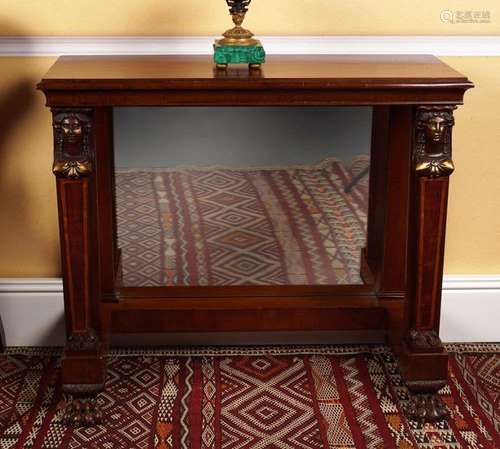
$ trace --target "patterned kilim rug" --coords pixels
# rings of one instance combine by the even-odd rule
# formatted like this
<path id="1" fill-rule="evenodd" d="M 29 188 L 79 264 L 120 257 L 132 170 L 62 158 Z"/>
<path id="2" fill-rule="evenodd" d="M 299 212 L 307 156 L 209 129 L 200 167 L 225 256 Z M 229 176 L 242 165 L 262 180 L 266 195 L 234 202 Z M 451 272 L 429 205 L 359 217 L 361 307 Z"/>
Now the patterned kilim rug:
<path id="1" fill-rule="evenodd" d="M 500 345 L 450 345 L 449 384 L 439 392 L 451 413 L 451 419 L 432 425 L 423 425 L 406 420 L 401 411 L 408 399 L 408 393 L 403 384 L 392 354 L 384 347 L 357 346 L 236 348 L 177 350 L 117 350 L 109 355 L 106 387 L 98 399 L 104 413 L 104 423 L 95 427 L 75 429 L 62 425 L 59 359 L 55 352 L 34 349 L 12 350 L 0 359 L 0 448 L 69 449 L 85 448 L 106 449 L 187 449 L 256 449 L 375 448 L 379 449 L 414 448 L 500 448 L 500 407 Z"/>
<path id="2" fill-rule="evenodd" d="M 354 177 L 368 167 L 369 156 L 357 156 L 348 169 L 335 159 L 328 159 L 317 165 L 286 168 L 238 169 L 220 168 L 185 168 L 117 171 L 116 178 L 117 212 L 119 245 L 122 249 L 123 282 L 127 286 L 252 285 L 349 284 L 361 283 L 359 272 L 360 249 L 364 246 L 368 189 L 368 176 L 363 177 L 345 192 Z"/>

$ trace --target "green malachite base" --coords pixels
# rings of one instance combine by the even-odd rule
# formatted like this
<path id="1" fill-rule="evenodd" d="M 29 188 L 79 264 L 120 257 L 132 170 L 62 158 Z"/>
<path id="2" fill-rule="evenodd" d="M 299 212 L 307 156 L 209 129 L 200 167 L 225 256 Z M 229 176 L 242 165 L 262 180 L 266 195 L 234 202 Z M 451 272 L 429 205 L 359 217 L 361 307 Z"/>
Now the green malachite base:
<path id="1" fill-rule="evenodd" d="M 214 62 L 218 65 L 224 66 L 230 64 L 240 64 L 259 65 L 265 62 L 265 52 L 263 47 L 259 44 L 248 46 L 222 45 L 216 42 L 214 45 Z"/>

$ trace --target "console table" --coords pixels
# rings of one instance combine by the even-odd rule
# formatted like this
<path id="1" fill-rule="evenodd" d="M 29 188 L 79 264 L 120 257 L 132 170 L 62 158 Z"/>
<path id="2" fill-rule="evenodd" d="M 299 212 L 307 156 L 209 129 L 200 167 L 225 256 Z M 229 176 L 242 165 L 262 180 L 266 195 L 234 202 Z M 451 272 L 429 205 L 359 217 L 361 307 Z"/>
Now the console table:
<path id="1" fill-rule="evenodd" d="M 433 56 L 270 56 L 260 71 L 234 67 L 217 72 L 209 56 L 132 56 L 60 57 L 37 87 L 43 91 L 53 115 L 54 145 L 54 172 L 57 184 L 67 339 L 62 366 L 63 391 L 80 398 L 67 413 L 74 424 L 91 424 L 100 418 L 91 400 L 103 387 L 105 378 L 105 355 L 111 333 L 335 330 L 340 331 L 383 330 L 400 361 L 401 371 L 414 398 L 407 412 L 410 417 L 429 421 L 441 418 L 445 412 L 434 394 L 447 382 L 447 354 L 438 336 L 448 187 L 448 179 L 454 169 L 451 152 L 453 112 L 473 83 Z M 299 286 L 123 287 L 120 282 L 120 252 L 118 248 L 114 190 L 113 107 L 142 106 L 347 106 L 373 106 L 373 114 L 367 242 L 360 265 L 363 285 Z"/>

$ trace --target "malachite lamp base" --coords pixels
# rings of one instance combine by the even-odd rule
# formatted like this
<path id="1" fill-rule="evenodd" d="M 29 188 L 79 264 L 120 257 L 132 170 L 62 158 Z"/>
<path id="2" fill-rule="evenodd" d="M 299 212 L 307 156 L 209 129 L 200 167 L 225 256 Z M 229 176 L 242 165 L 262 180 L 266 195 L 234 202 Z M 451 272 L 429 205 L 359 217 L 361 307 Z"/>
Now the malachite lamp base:
<path id="1" fill-rule="evenodd" d="M 218 40 L 214 44 L 214 62 L 218 68 L 225 68 L 230 64 L 247 64 L 252 68 L 258 68 L 261 64 L 265 62 L 265 53 L 264 49 L 260 43 L 252 45 L 227 45 L 221 44 Z"/>

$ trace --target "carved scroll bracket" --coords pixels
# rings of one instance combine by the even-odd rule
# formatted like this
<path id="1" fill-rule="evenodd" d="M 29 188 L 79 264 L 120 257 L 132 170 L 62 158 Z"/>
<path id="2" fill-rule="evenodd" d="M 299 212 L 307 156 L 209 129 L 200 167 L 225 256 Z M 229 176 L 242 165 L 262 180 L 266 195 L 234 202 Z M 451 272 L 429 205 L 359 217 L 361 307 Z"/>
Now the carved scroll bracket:
<path id="1" fill-rule="evenodd" d="M 67 343 L 66 348 L 72 351 L 78 351 L 95 350 L 99 344 L 99 340 L 97 334 L 95 330 L 90 327 L 88 330 L 80 332 L 76 332 L 69 335 L 67 339 Z"/>
<path id="2" fill-rule="evenodd" d="M 409 341 L 410 347 L 413 351 L 418 352 L 442 352 L 443 348 L 441 340 L 436 331 L 432 330 L 419 330 L 411 329 L 409 336 Z"/>
<path id="3" fill-rule="evenodd" d="M 53 114 L 54 144 L 54 158 L 53 171 L 56 176 L 69 179 L 77 179 L 82 177 L 89 176 L 92 172 L 92 147 L 93 143 L 92 134 L 92 109 L 54 109 Z"/>
<path id="4" fill-rule="evenodd" d="M 456 106 L 421 106 L 417 108 L 416 116 L 415 157 L 415 167 L 416 171 L 419 176 L 425 176 L 433 178 L 445 176 L 449 176 L 454 170 L 454 166 L 451 155 L 451 131 L 454 124 L 453 112 Z"/>

